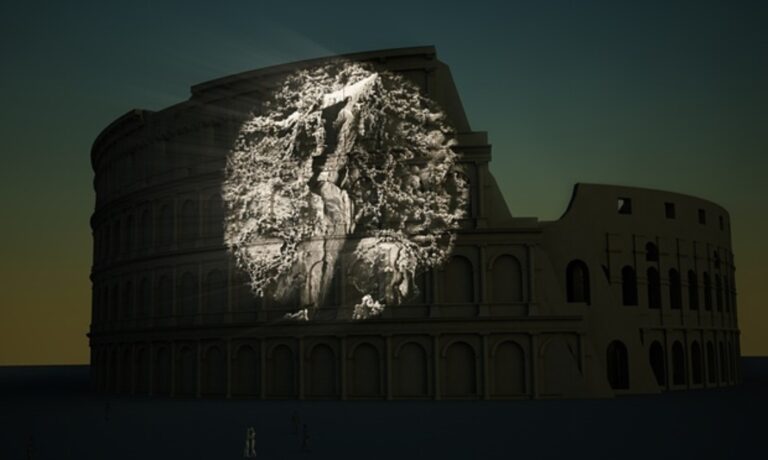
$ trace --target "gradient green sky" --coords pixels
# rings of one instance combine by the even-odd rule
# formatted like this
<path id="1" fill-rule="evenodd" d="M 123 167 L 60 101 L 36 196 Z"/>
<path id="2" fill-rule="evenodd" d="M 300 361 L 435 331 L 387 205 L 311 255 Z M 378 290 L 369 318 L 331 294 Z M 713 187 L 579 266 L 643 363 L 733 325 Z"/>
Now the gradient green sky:
<path id="1" fill-rule="evenodd" d="M 389 1 L 379 3 L 314 1 L 123 2 L 14 1 L 0 4 L 0 151 L 2 158 L 0 189 L 0 364 L 87 363 L 88 357 L 86 334 L 89 325 L 91 241 L 89 219 L 94 203 L 89 155 L 91 143 L 102 128 L 131 108 L 161 109 L 188 98 L 191 84 L 268 65 L 333 54 L 396 47 L 436 45 L 439 58 L 450 66 L 473 129 L 488 131 L 494 154 L 492 169 L 514 215 L 555 219 L 565 210 L 574 182 L 601 182 L 663 189 L 707 198 L 731 211 L 743 355 L 768 355 L 767 281 L 768 221 L 765 214 L 768 192 L 768 2 L 570 1 Z"/>

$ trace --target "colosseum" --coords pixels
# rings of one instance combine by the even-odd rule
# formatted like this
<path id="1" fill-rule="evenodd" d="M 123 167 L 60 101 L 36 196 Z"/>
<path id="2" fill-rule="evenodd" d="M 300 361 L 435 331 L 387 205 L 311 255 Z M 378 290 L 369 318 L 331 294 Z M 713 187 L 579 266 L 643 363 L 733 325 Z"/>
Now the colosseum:
<path id="1" fill-rule="evenodd" d="M 489 168 L 491 149 L 485 132 L 471 130 L 448 66 L 437 59 L 433 46 L 368 52 L 299 62 L 251 71 L 195 85 L 188 100 L 159 111 L 131 110 L 107 126 L 94 141 L 91 154 L 96 202 L 91 224 L 94 239 L 92 321 L 89 334 L 93 386 L 106 393 L 197 398 L 326 399 L 504 399 L 594 398 L 729 386 L 741 382 L 734 271 L 729 214 L 715 203 L 690 196 L 641 188 L 595 184 L 575 184 L 568 208 L 558 220 L 546 221 L 511 214 Z M 287 74 L 338 59 L 366 64 L 406 79 L 443 110 L 455 132 L 456 167 L 465 178 L 469 197 L 448 258 L 414 278 L 418 294 L 363 321 L 335 313 L 298 321 L 285 316 L 299 307 L 256 294 L 249 274 L 241 268 L 226 243 L 225 223 L 228 206 L 222 194 L 228 158 L 244 121 Z M 317 312 L 342 311 L 361 296 L 342 279 L 331 284 Z"/>

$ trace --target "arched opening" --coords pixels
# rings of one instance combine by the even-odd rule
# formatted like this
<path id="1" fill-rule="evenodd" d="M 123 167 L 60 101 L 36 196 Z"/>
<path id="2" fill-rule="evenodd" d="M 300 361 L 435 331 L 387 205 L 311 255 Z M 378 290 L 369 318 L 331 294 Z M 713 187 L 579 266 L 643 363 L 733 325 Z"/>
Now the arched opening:
<path id="1" fill-rule="evenodd" d="M 175 386 L 175 393 L 177 396 L 192 397 L 196 395 L 197 379 L 197 364 L 196 353 L 190 346 L 183 346 L 178 350 L 176 360 L 177 360 Z"/>
<path id="2" fill-rule="evenodd" d="M 150 210 L 146 209 L 142 211 L 141 218 L 140 248 L 143 250 L 150 248 L 152 243 L 152 222 Z"/>
<path id="3" fill-rule="evenodd" d="M 464 397 L 476 395 L 476 380 L 475 351 L 470 345 L 464 342 L 455 342 L 450 345 L 446 351 L 445 362 L 445 368 L 443 374 L 443 391 L 445 396 L 452 397 Z"/>
<path id="4" fill-rule="evenodd" d="M 202 386 L 202 395 L 207 396 L 222 396 L 226 394 L 226 362 L 224 354 L 218 346 L 211 346 L 206 350 L 203 361 Z"/>
<path id="5" fill-rule="evenodd" d="M 715 295 L 717 310 L 718 312 L 722 312 L 723 308 L 723 294 L 721 277 L 719 275 L 715 275 L 715 287 L 716 297 Z"/>
<path id="6" fill-rule="evenodd" d="M 156 308 L 155 313 L 155 317 L 168 319 L 172 315 L 173 289 L 169 275 L 161 275 L 156 288 L 155 305 Z"/>
<path id="7" fill-rule="evenodd" d="M 730 312 L 731 303 L 730 300 L 731 299 L 730 292 L 730 285 L 728 276 L 724 275 L 723 278 L 723 292 L 725 308 L 725 312 Z"/>
<path id="8" fill-rule="evenodd" d="M 256 396 L 260 395 L 260 374 L 260 365 L 259 356 L 254 348 L 249 345 L 244 345 L 237 348 L 233 372 L 232 392 L 235 396 Z"/>
<path id="9" fill-rule="evenodd" d="M 622 267 L 622 295 L 623 305 L 633 306 L 638 304 L 637 280 L 635 270 L 629 266 Z"/>
<path id="10" fill-rule="evenodd" d="M 710 311 L 712 310 L 712 287 L 710 277 L 708 273 L 704 272 L 702 276 L 703 279 L 704 297 L 705 310 Z"/>
<path id="11" fill-rule="evenodd" d="M 670 309 L 681 309 L 682 305 L 682 300 L 681 281 L 679 273 L 676 269 L 670 269 L 669 272 L 670 305 Z"/>
<path id="12" fill-rule="evenodd" d="M 665 356 L 663 348 L 658 341 L 654 341 L 651 345 L 649 351 L 650 364 L 657 382 L 659 386 L 666 386 L 666 371 Z"/>
<path id="13" fill-rule="evenodd" d="M 133 251 L 134 239 L 135 224 L 133 215 L 131 213 L 126 220 L 125 229 L 124 252 L 125 254 L 129 254 Z"/>
<path id="14" fill-rule="evenodd" d="M 525 380 L 526 376 L 525 367 L 525 358 L 523 350 L 517 343 L 510 341 L 505 341 L 497 347 L 493 358 L 494 362 L 494 394 L 500 396 L 512 396 L 524 394 L 526 390 Z"/>
<path id="15" fill-rule="evenodd" d="M 716 383 L 717 377 L 716 379 L 717 373 L 716 362 L 715 349 L 713 344 L 710 340 L 706 345 L 707 355 L 707 374 L 709 383 Z"/>
<path id="16" fill-rule="evenodd" d="M 661 309 L 661 295 L 660 276 L 658 270 L 652 266 L 647 269 L 647 282 L 648 304 L 649 308 L 654 309 Z"/>
<path id="17" fill-rule="evenodd" d="M 187 322 L 191 321 L 198 311 L 198 289 L 197 276 L 190 272 L 184 272 L 181 278 L 178 295 L 179 299 L 179 311 L 177 313 L 184 318 Z"/>
<path id="18" fill-rule="evenodd" d="M 334 352 L 331 347 L 325 344 L 318 344 L 311 349 L 310 360 L 308 395 L 316 397 L 333 397 L 337 396 L 337 382 L 336 357 Z"/>
<path id="19" fill-rule="evenodd" d="M 271 353 L 269 395 L 277 397 L 294 397 L 296 393 L 295 364 L 294 353 L 287 345 L 282 344 L 276 346 Z"/>
<path id="20" fill-rule="evenodd" d="M 460 256 L 453 256 L 445 269 L 445 301 L 448 303 L 470 303 L 474 302 L 474 276 L 472 264 L 466 257 Z"/>
<path id="21" fill-rule="evenodd" d="M 626 346 L 620 341 L 614 340 L 607 346 L 606 363 L 607 377 L 612 389 L 629 389 L 629 376 L 628 355 Z"/>
<path id="22" fill-rule="evenodd" d="M 365 343 L 357 346 L 354 350 L 352 364 L 352 380 L 350 384 L 351 395 L 363 397 L 373 397 L 381 395 L 381 381 L 379 353 L 373 345 Z"/>
<path id="23" fill-rule="evenodd" d="M 161 207 L 159 215 L 158 230 L 159 240 L 158 242 L 161 248 L 165 248 L 170 247 L 173 241 L 174 229 L 173 214 L 171 208 L 171 206 L 166 204 Z"/>
<path id="24" fill-rule="evenodd" d="M 702 362 L 702 357 L 701 348 L 698 342 L 694 341 L 691 346 L 691 358 L 692 380 L 693 384 L 702 384 L 703 379 Z"/>
<path id="25" fill-rule="evenodd" d="M 137 317 L 142 318 L 146 318 L 150 316 L 151 306 L 151 292 L 150 283 L 147 277 L 143 277 L 140 282 L 139 293 L 139 304 L 137 310 Z"/>
<path id="26" fill-rule="evenodd" d="M 411 397 L 424 397 L 428 395 L 427 355 L 423 347 L 415 342 L 405 344 L 401 347 L 396 358 L 397 364 L 397 392 L 398 396 Z"/>
<path id="27" fill-rule="evenodd" d="M 496 258 L 493 265 L 492 274 L 491 297 L 492 301 L 502 303 L 520 302 L 523 298 L 523 286 L 521 265 L 517 258 L 510 255 L 503 255 Z"/>
<path id="28" fill-rule="evenodd" d="M 214 195 L 209 198 L 206 206 L 205 229 L 205 236 L 213 238 L 220 238 L 223 234 L 223 210 L 221 197 L 218 195 Z"/>
<path id="29" fill-rule="evenodd" d="M 674 341 L 672 349 L 673 385 L 682 385 L 686 384 L 686 376 L 685 355 L 683 345 L 678 341 Z"/>
<path id="30" fill-rule="evenodd" d="M 731 341 L 728 345 L 729 353 L 728 352 L 730 366 L 729 367 L 729 381 L 734 382 L 737 378 L 737 369 L 736 371 L 738 357 L 735 353 L 734 347 Z"/>
<path id="31" fill-rule="evenodd" d="M 193 245 L 199 234 L 198 204 L 197 200 L 189 200 L 185 200 L 182 205 L 180 218 L 179 222 L 180 228 L 179 227 L 180 242 L 186 246 Z"/>
<path id="32" fill-rule="evenodd" d="M 123 288 L 122 304 L 121 308 L 120 317 L 122 320 L 126 320 L 130 319 L 133 315 L 133 285 L 131 281 L 127 281 Z"/>
<path id="33" fill-rule="evenodd" d="M 222 315 L 228 310 L 228 289 L 226 275 L 220 270 L 211 270 L 206 276 L 204 284 L 204 291 L 205 295 L 204 310 L 205 317 L 208 322 L 221 322 L 223 319 Z"/>
<path id="34" fill-rule="evenodd" d="M 688 282 L 689 304 L 689 308 L 692 310 L 699 310 L 699 302 L 698 281 L 696 273 L 692 270 L 688 270 Z"/>
<path id="35" fill-rule="evenodd" d="M 573 260 L 568 265 L 566 269 L 566 280 L 567 302 L 582 302 L 590 305 L 590 284 L 588 267 L 582 260 Z"/>
<path id="36" fill-rule="evenodd" d="M 153 394 L 160 395 L 166 396 L 170 395 L 171 389 L 171 358 L 169 349 L 164 346 L 157 349 L 154 362 L 153 383 Z"/>
<path id="37" fill-rule="evenodd" d="M 150 367 L 149 354 L 146 348 L 140 348 L 137 352 L 135 369 L 136 379 L 135 383 L 136 393 L 142 395 L 147 395 L 149 392 L 151 382 L 150 381 Z"/>
<path id="38" fill-rule="evenodd" d="M 647 242 L 645 246 L 645 255 L 646 261 L 653 262 L 658 262 L 659 258 L 659 254 L 657 245 L 651 242 Z"/>
<path id="39" fill-rule="evenodd" d="M 720 378 L 721 382 L 726 383 L 728 380 L 728 365 L 724 342 L 719 342 L 719 352 L 720 362 L 719 361 L 720 368 Z"/>

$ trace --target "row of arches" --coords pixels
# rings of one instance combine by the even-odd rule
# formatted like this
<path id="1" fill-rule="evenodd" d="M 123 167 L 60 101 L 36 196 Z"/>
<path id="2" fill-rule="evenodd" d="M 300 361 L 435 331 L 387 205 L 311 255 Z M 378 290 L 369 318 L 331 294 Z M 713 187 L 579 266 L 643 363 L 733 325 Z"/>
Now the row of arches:
<path id="1" fill-rule="evenodd" d="M 699 288 L 698 276 L 694 270 L 689 270 L 687 274 L 687 294 L 688 306 L 690 310 L 699 310 L 700 298 L 702 292 L 704 309 L 710 312 L 713 308 L 713 297 L 718 312 L 730 312 L 732 307 L 736 307 L 735 291 L 732 282 L 727 275 L 715 274 L 714 279 L 714 285 L 708 272 L 703 272 L 702 277 L 703 287 Z M 584 261 L 576 259 L 569 262 L 566 268 L 566 300 L 571 303 L 591 303 L 589 269 Z M 623 305 L 633 306 L 639 304 L 637 275 L 634 268 L 630 266 L 624 266 L 621 271 L 622 301 Z M 646 283 L 648 307 L 652 309 L 661 309 L 664 302 L 662 294 L 662 281 L 658 269 L 650 266 L 646 271 Z M 682 309 L 684 289 L 679 271 L 673 268 L 667 272 L 668 292 L 668 302 L 671 309 Z"/>
<path id="2" fill-rule="evenodd" d="M 705 379 L 708 384 L 724 384 L 736 381 L 739 377 L 738 370 L 739 352 L 732 341 L 717 341 L 707 340 L 704 347 L 696 340 L 692 341 L 688 351 L 681 341 L 675 340 L 668 355 L 659 341 L 653 341 L 649 348 L 649 360 L 657 383 L 661 386 L 678 386 L 691 384 L 696 385 L 703 385 Z M 668 369 L 671 370 L 671 376 L 668 375 Z"/>
<path id="3" fill-rule="evenodd" d="M 169 249 L 175 247 L 181 248 L 194 246 L 199 239 L 221 239 L 223 235 L 224 214 L 222 200 L 219 194 L 215 193 L 202 200 L 195 198 L 184 199 L 177 205 L 170 201 L 161 203 L 153 207 L 149 205 L 141 206 L 136 212 L 129 212 L 123 217 L 118 217 L 103 223 L 94 231 L 94 257 L 97 262 L 105 262 L 109 260 L 155 249 Z"/>
<path id="4" fill-rule="evenodd" d="M 193 343 L 161 344 L 125 348 L 115 347 L 97 350 L 94 355 L 97 388 L 103 391 L 135 394 L 172 395 L 186 397 L 221 397 L 228 393 L 235 397 L 296 398 L 301 390 L 305 397 L 318 399 L 339 398 L 344 384 L 346 396 L 354 398 L 383 398 L 387 396 L 387 386 L 391 384 L 391 396 L 401 398 L 429 398 L 434 396 L 435 369 L 429 347 L 420 340 L 404 342 L 394 349 L 389 363 L 380 343 L 358 342 L 348 351 L 344 365 L 346 380 L 342 383 L 341 358 L 337 344 L 320 342 L 303 350 L 304 364 L 300 360 L 295 344 L 287 342 L 274 344 L 262 353 L 257 342 L 233 346 L 229 363 L 224 343 L 198 347 Z M 439 357 L 440 397 L 477 398 L 482 394 L 482 361 L 475 346 L 464 340 L 455 340 L 446 345 Z M 513 340 L 501 340 L 492 350 L 490 391 L 494 397 L 521 397 L 528 392 L 527 383 L 526 357 L 522 346 Z M 388 377 L 388 366 L 392 366 Z"/>
<path id="5" fill-rule="evenodd" d="M 167 273 L 161 273 L 153 278 L 149 276 L 128 279 L 122 283 L 95 287 L 95 318 L 98 322 L 127 320 L 139 318 L 201 315 L 213 319 L 218 318 L 231 310 L 248 310 L 261 308 L 261 300 L 252 294 L 245 279 L 237 279 L 231 284 L 226 270 L 212 269 L 201 277 L 196 270 L 183 271 L 177 276 Z M 503 254 L 493 259 L 489 280 L 489 297 L 485 300 L 496 303 L 514 303 L 523 301 L 523 273 L 521 264 L 515 256 Z M 462 256 L 453 256 L 444 269 L 443 303 L 475 303 L 477 294 L 475 273 L 471 260 Z M 418 275 L 416 281 L 417 295 L 405 300 L 404 304 L 423 305 L 434 301 L 431 271 Z M 332 290 L 329 305 L 341 305 L 343 301 L 343 292 L 338 281 Z M 354 292 L 355 300 L 360 293 Z"/>
<path id="6" fill-rule="evenodd" d="M 703 287 L 699 288 L 698 276 L 694 270 L 689 270 L 687 274 L 687 293 L 688 309 L 693 310 L 699 310 L 700 298 L 699 292 L 703 291 L 703 297 L 704 309 L 710 312 L 713 308 L 713 290 L 717 308 L 720 313 L 725 306 L 725 312 L 730 312 L 733 304 L 735 308 L 735 294 L 728 276 L 714 275 L 715 282 L 713 287 L 709 273 L 705 271 L 702 275 Z M 622 269 L 622 301 L 624 305 L 638 305 L 638 295 L 637 278 L 634 268 L 625 265 Z M 663 302 L 662 298 L 661 279 L 659 272 L 655 267 L 649 267 L 646 272 L 648 308 L 660 309 Z M 668 271 L 668 302 L 671 309 L 682 309 L 683 303 L 683 287 L 680 273 L 673 268 Z"/>

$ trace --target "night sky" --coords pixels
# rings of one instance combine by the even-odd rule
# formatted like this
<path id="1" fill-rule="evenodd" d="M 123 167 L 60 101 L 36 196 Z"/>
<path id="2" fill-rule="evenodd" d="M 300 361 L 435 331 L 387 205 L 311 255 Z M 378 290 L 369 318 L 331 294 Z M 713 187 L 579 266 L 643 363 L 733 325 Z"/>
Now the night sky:
<path id="1" fill-rule="evenodd" d="M 390 0 L 380 3 L 315 1 L 123 2 L 49 2 L 16 0 L 0 4 L 0 152 L 2 159 L 0 190 L 0 364 L 87 363 L 87 332 L 89 323 L 92 244 L 89 222 L 94 203 L 89 147 L 102 128 L 133 107 L 157 110 L 188 99 L 191 84 L 274 64 L 341 53 L 426 45 L 436 45 L 439 59 L 450 66 L 473 130 L 488 131 L 494 154 L 491 168 L 514 215 L 556 219 L 564 212 L 575 182 L 592 182 L 639 186 L 685 193 L 714 201 L 731 211 L 742 354 L 768 356 L 767 262 L 768 137 L 768 2 L 468 1 L 425 2 Z"/>

